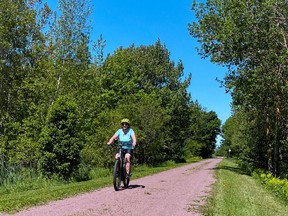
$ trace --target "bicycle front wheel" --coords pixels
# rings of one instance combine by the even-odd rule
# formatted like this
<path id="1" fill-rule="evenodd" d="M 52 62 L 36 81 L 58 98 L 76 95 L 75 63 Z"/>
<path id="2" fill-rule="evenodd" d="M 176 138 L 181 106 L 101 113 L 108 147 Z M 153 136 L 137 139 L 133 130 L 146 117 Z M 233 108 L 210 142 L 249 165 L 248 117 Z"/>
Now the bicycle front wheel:
<path id="1" fill-rule="evenodd" d="M 130 177 L 131 176 L 127 175 L 126 170 L 126 163 L 125 161 L 123 168 L 123 183 L 125 188 L 127 188 L 129 185 L 130 179 Z M 129 175 L 131 171 L 131 167 L 130 166 L 130 170 Z"/>
<path id="2" fill-rule="evenodd" d="M 118 191 L 120 187 L 121 183 L 121 176 L 120 161 L 118 160 L 116 160 L 114 165 L 113 180 L 113 184 L 115 191 Z"/>

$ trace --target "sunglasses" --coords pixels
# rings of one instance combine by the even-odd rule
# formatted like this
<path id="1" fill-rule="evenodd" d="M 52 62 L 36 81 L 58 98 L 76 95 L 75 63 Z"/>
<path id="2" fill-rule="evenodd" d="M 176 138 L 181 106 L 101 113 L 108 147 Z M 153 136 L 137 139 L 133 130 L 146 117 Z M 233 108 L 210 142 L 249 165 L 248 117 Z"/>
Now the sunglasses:
<path id="1" fill-rule="evenodd" d="M 122 123 L 122 125 L 128 125 L 128 123 Z"/>

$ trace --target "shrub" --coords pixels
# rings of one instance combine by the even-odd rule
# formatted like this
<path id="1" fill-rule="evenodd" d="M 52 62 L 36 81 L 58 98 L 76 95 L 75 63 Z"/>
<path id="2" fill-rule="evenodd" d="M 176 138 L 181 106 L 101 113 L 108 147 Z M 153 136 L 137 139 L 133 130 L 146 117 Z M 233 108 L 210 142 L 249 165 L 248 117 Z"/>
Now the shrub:
<path id="1" fill-rule="evenodd" d="M 51 178 L 56 175 L 62 179 L 67 180 L 77 173 L 79 168 L 80 162 L 80 152 L 82 148 L 76 133 L 77 129 L 77 115 L 76 104 L 68 98 L 64 98 L 60 97 L 56 102 L 50 109 L 48 113 L 47 124 L 43 129 L 40 135 L 41 154 L 40 163 L 40 168 L 44 176 Z"/>
<path id="2" fill-rule="evenodd" d="M 282 199 L 286 202 L 288 202 L 288 181 L 285 179 L 281 179 L 273 177 L 272 174 L 268 173 L 268 174 L 262 172 L 261 174 L 261 172 L 255 175 L 260 179 L 262 184 L 263 184 L 269 189 L 278 197 Z"/>

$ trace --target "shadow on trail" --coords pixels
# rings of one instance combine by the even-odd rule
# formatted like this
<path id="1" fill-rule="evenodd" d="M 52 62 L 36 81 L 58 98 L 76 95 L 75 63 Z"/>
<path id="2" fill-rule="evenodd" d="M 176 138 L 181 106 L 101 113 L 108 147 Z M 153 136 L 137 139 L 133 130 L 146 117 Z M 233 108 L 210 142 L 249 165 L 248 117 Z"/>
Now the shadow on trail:
<path id="1" fill-rule="evenodd" d="M 121 191 L 128 189 L 144 188 L 146 187 L 143 185 L 133 184 L 135 185 L 131 184 L 133 185 L 129 185 L 127 188 L 123 187 L 122 187 L 118 190 Z"/>
<path id="2" fill-rule="evenodd" d="M 221 166 L 216 167 L 210 170 L 226 170 L 237 173 L 238 174 L 244 175 L 248 175 L 246 172 L 237 167 L 233 167 L 224 165 L 219 165 Z"/>
<path id="3" fill-rule="evenodd" d="M 144 185 L 140 185 L 134 184 L 136 185 L 131 184 L 133 185 L 129 185 L 127 189 L 131 189 L 140 188 L 145 188 L 145 186 Z"/>

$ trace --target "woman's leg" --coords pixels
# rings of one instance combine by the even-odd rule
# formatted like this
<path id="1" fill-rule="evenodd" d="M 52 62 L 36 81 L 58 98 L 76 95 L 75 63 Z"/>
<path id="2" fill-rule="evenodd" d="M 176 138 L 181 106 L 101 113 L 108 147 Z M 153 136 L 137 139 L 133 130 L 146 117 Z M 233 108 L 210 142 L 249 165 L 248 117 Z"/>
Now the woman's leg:
<path id="1" fill-rule="evenodd" d="M 125 155 L 126 167 L 126 173 L 129 174 L 130 174 L 130 166 L 131 168 L 130 164 L 131 158 L 131 154 L 130 153 L 126 153 Z"/>

